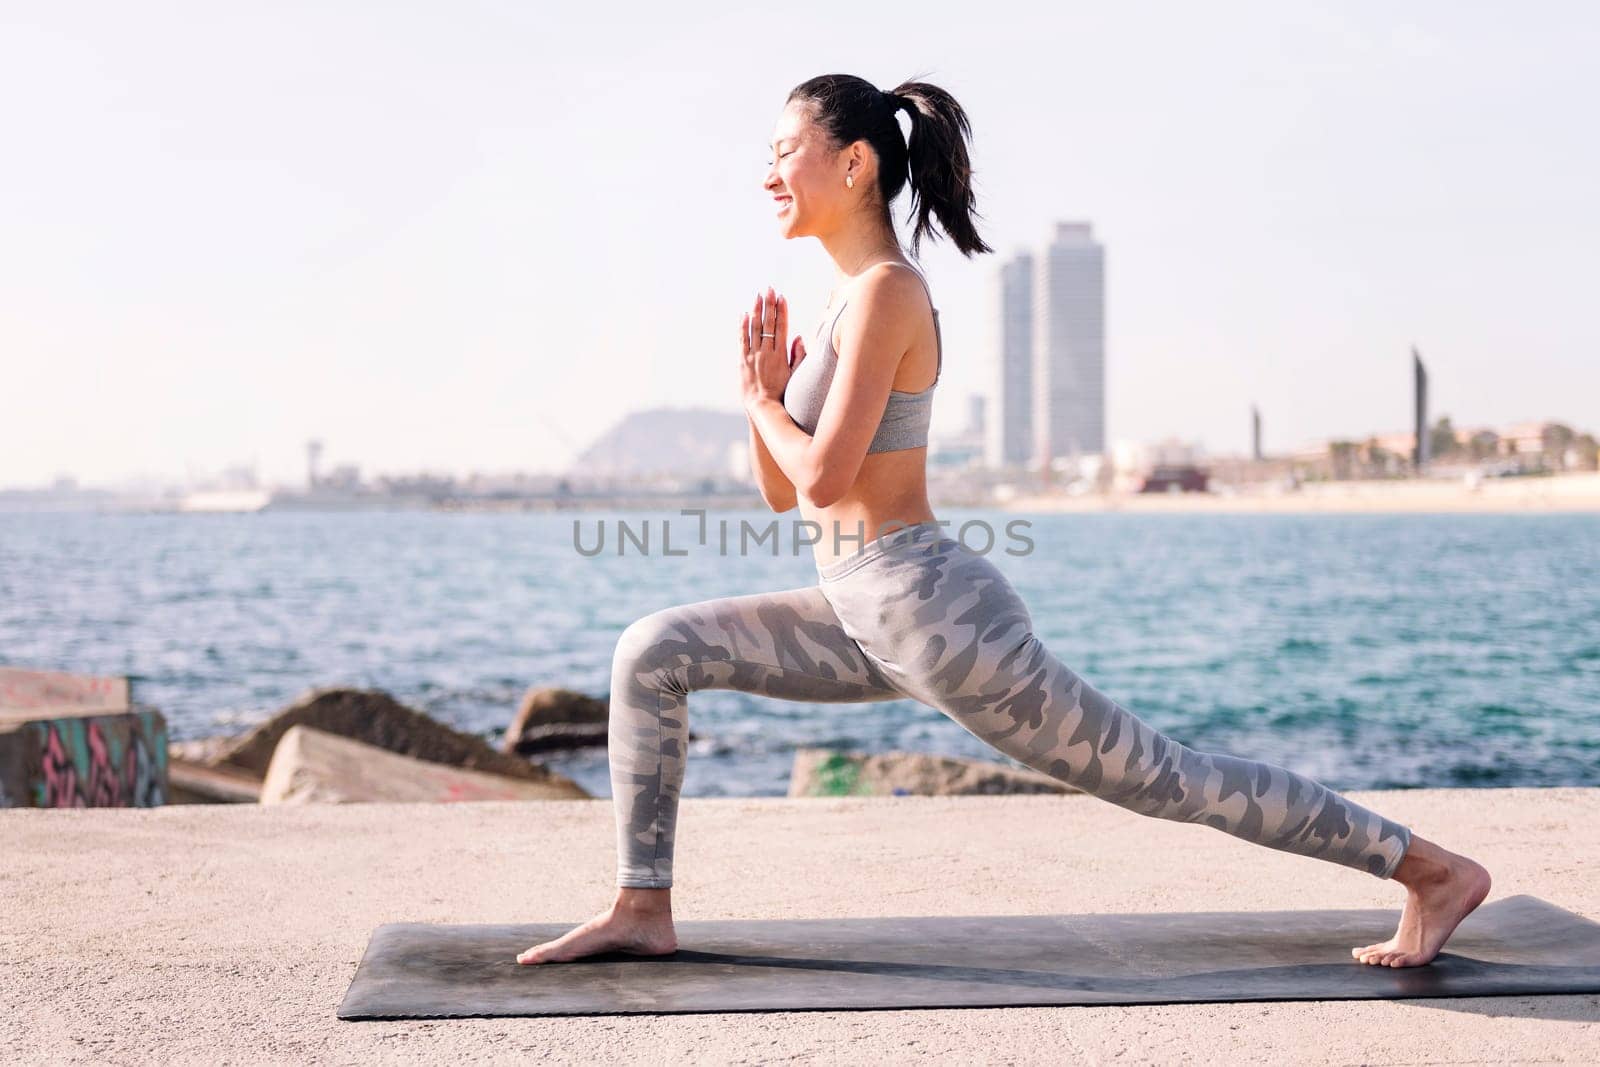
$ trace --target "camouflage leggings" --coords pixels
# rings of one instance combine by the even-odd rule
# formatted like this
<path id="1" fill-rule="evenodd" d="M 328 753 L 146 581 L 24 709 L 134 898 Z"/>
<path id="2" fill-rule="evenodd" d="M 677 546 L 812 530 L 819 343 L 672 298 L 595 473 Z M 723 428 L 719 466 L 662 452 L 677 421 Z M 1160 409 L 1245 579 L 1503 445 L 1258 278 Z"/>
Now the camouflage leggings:
<path id="1" fill-rule="evenodd" d="M 1267 763 L 1192 750 L 1159 732 L 1098 691 L 1051 654 L 1032 633 L 1032 617 L 997 567 L 929 522 L 899 528 L 819 570 L 820 585 L 707 600 L 658 610 L 627 626 L 615 649 L 610 703 L 609 759 L 617 826 L 619 887 L 670 887 L 676 815 L 685 766 L 688 693 L 720 688 L 807 702 L 866 702 L 913 698 L 941 711 L 1002 753 L 1088 793 L 1143 815 L 1210 826 L 1252 842 L 1390 877 L 1409 844 L 1411 832 L 1306 777 Z"/>

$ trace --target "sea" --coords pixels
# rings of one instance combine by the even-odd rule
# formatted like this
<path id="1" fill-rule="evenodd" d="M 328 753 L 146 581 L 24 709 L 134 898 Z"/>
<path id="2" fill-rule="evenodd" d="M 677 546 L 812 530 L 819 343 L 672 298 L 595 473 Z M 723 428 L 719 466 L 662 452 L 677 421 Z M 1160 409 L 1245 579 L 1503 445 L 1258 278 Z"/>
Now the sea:
<path id="1" fill-rule="evenodd" d="M 1600 785 L 1600 516 L 1592 513 L 1474 514 L 1015 513 L 941 508 L 947 531 L 993 560 L 1027 601 L 1037 634 L 1051 652 L 1121 705 L 1191 747 L 1267 760 L 1310 775 L 1336 789 Z M 796 514 L 670 511 L 0 514 L 0 664 L 129 676 L 135 701 L 163 712 L 173 741 L 241 732 L 317 685 L 377 688 L 447 723 L 499 743 L 528 687 L 559 686 L 605 697 L 616 638 L 632 620 L 664 606 L 816 583 L 815 565 Z M 925 752 L 1013 763 L 935 709 L 911 699 L 860 704 L 800 703 L 735 692 L 692 692 L 685 796 L 785 795 L 796 747 Z M 602 747 L 538 757 L 597 796 L 611 795 Z"/>

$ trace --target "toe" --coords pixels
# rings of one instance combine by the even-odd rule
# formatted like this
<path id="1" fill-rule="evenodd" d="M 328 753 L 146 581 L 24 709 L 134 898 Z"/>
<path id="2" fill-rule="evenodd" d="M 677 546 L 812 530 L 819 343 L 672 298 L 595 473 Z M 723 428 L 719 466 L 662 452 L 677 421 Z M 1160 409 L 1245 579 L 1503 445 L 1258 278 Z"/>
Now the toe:
<path id="1" fill-rule="evenodd" d="M 533 946 L 523 951 L 517 958 L 519 963 L 530 964 L 540 964 L 545 962 L 554 950 L 554 943 L 548 942 Z"/>

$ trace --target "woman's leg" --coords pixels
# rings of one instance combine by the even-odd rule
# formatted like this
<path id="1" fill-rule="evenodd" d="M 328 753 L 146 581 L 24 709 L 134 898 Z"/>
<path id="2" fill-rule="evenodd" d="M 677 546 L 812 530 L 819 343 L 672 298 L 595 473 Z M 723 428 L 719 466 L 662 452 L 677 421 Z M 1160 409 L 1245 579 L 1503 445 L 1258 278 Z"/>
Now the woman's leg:
<path id="1" fill-rule="evenodd" d="M 661 609 L 630 624 L 621 635 L 614 653 L 609 714 L 609 759 L 618 835 L 618 886 L 658 888 L 671 886 L 676 814 L 685 767 L 688 693 L 701 690 L 735 690 L 788 700 L 814 702 L 862 702 L 904 699 L 848 637 L 818 586 L 714 599 Z"/>
<path id="2" fill-rule="evenodd" d="M 824 579 L 822 586 L 850 634 L 897 688 L 940 710 L 991 746 L 1024 764 L 1110 802 L 1149 817 L 1205 824 L 1251 842 L 1344 865 L 1387 878 L 1402 860 L 1411 832 L 1301 774 L 1271 764 L 1191 749 L 1159 731 L 1096 689 L 1049 651 L 1034 634 L 1030 614 L 1003 574 L 987 559 L 947 538 L 891 551 L 836 579 Z"/>
<path id="3" fill-rule="evenodd" d="M 608 743 L 617 832 L 617 901 L 607 910 L 559 938 L 530 948 L 517 958 L 527 964 L 564 961 L 608 950 L 660 955 L 675 949 L 670 909 L 676 815 L 684 772 L 688 727 L 688 693 L 711 689 L 736 690 L 789 700 L 813 702 L 865 702 L 904 699 L 846 635 L 826 598 L 816 586 L 714 599 L 658 610 L 632 623 L 621 634 L 613 656 Z"/>

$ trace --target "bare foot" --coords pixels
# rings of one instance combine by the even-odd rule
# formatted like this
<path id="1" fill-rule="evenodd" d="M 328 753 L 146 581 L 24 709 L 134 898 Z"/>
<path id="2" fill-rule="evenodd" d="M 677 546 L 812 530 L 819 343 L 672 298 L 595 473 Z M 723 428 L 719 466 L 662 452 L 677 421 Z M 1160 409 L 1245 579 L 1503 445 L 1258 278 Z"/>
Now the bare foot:
<path id="1" fill-rule="evenodd" d="M 1487 870 L 1471 859 L 1454 854 L 1415 835 L 1393 877 L 1407 887 L 1408 894 L 1396 934 L 1386 941 L 1351 950 L 1354 957 L 1364 964 L 1394 967 L 1411 967 L 1427 964 L 1434 958 L 1462 920 L 1481 903 L 1488 893 L 1492 882 Z"/>
<path id="2" fill-rule="evenodd" d="M 618 899 L 608 909 L 556 939 L 533 946 L 517 956 L 517 963 L 528 965 L 566 961 L 607 951 L 617 951 L 637 955 L 666 955 L 678 949 L 671 917 L 669 889 L 649 890 L 624 888 L 619 890 Z"/>

